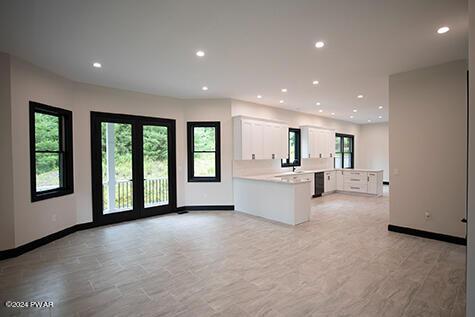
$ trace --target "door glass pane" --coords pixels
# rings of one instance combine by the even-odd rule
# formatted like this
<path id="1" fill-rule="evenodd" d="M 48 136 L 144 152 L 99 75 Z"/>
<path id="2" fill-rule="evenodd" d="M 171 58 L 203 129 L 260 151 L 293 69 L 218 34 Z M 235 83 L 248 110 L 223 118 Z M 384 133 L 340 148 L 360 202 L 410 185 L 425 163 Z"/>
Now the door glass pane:
<path id="1" fill-rule="evenodd" d="M 145 207 L 150 207 L 162 205 L 167 205 L 169 202 L 169 194 L 168 157 L 168 128 L 163 126 L 143 126 L 143 149 L 144 183 L 144 203 Z"/>
<path id="2" fill-rule="evenodd" d="M 36 111 L 35 116 L 35 149 L 38 151 L 59 151 L 59 130 L 60 118 L 57 116 L 40 113 Z"/>
<path id="3" fill-rule="evenodd" d="M 343 160 L 344 165 L 343 168 L 352 168 L 351 160 L 352 156 L 352 154 L 350 153 L 345 153 L 344 156 L 344 162 Z"/>
<path id="4" fill-rule="evenodd" d="M 215 151 L 215 136 L 216 132 L 214 127 L 194 127 L 194 133 L 193 137 L 194 141 L 194 151 Z"/>
<path id="5" fill-rule="evenodd" d="M 60 155 L 62 154 L 56 153 L 36 153 L 36 191 L 39 192 L 54 189 L 60 188 Z"/>
<path id="6" fill-rule="evenodd" d="M 102 136 L 101 144 L 102 154 L 102 171 L 103 193 L 103 213 L 108 214 L 133 209 L 132 152 L 132 125 L 130 124 L 101 122 Z"/>
<path id="7" fill-rule="evenodd" d="M 214 153 L 194 153 L 194 175 L 197 177 L 214 177 L 216 176 L 216 172 L 215 167 L 216 167 L 215 160 L 216 154 Z"/>

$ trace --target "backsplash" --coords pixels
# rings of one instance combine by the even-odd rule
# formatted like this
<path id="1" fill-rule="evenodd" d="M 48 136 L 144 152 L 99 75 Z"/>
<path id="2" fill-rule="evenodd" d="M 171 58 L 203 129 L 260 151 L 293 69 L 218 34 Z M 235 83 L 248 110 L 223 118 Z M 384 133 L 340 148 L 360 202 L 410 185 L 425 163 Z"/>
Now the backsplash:
<path id="1" fill-rule="evenodd" d="M 287 168 L 282 168 L 280 160 L 233 160 L 233 176 L 241 176 L 260 175 L 289 172 L 293 169 L 291 167 Z M 333 159 L 328 158 L 324 159 L 303 159 L 300 167 L 297 167 L 297 169 L 309 170 L 333 168 Z"/>

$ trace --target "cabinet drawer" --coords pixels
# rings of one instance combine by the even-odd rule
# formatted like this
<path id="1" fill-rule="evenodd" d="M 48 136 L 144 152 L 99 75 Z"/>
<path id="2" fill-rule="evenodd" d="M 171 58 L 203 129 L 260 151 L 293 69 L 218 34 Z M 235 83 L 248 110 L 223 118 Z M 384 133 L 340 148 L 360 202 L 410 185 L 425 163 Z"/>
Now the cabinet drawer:
<path id="1" fill-rule="evenodd" d="M 345 171 L 344 174 L 344 181 L 349 183 L 358 184 L 366 184 L 368 180 L 367 181 L 367 177 L 368 177 L 366 172 L 349 172 Z"/>
<path id="2" fill-rule="evenodd" d="M 361 185 L 349 183 L 345 183 L 344 188 L 345 191 L 354 192 L 367 193 L 367 186 L 365 183 L 364 185 L 360 184 Z"/>

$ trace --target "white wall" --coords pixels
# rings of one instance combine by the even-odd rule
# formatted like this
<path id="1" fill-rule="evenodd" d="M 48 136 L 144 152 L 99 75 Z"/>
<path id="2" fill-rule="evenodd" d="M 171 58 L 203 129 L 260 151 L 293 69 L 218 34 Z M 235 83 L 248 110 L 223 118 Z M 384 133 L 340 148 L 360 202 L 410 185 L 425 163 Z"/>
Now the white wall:
<path id="1" fill-rule="evenodd" d="M 391 179 L 390 212 L 390 224 L 460 237 L 465 237 L 465 225 L 460 221 L 465 215 L 466 177 L 466 77 L 467 65 L 466 61 L 456 61 L 440 65 L 393 75 L 389 79 L 389 104 L 390 108 L 389 127 L 389 147 Z M 425 220 L 425 211 L 431 212 L 431 217 Z"/>
<path id="2" fill-rule="evenodd" d="M 8 183 L 12 191 L 11 208 L 7 199 L 2 200 L 2 236 L 0 250 L 22 245 L 79 223 L 92 222 L 90 130 L 90 111 L 108 112 L 176 119 L 177 205 L 233 205 L 232 180 L 232 133 L 231 104 L 230 100 L 186 100 L 152 95 L 74 82 L 14 57 L 8 62 L 7 55 L 0 55 L 0 68 L 9 64 L 12 73 L 2 72 L 0 77 L 6 77 L 0 88 L 2 105 L 2 120 L 7 121 L 0 127 L 11 131 L 11 137 L 6 133 L 1 136 L 7 138 L 6 144 L 12 146 L 11 164 L 8 165 L 8 147 L 4 147 L 6 155 L 1 157 L 6 166 L 11 166 L 12 180 Z M 68 109 L 73 111 L 74 176 L 75 190 L 73 194 L 32 203 L 30 195 L 29 124 L 29 100 Z M 222 176 L 222 183 L 191 184 L 187 183 L 186 164 L 186 120 L 194 121 L 207 120 L 221 121 L 221 134 L 222 154 L 221 158 Z M 11 93 L 11 107 L 3 107 L 3 90 Z M 4 190 L 2 185 L 2 195 L 8 198 L 8 185 Z M 10 109 L 13 126 L 9 128 L 9 113 Z M 11 89 L 5 86 L 11 82 Z M 8 231 L 9 223 L 12 228 Z"/>
<path id="3" fill-rule="evenodd" d="M 14 206 L 13 189 L 12 185 L 13 181 L 12 158 L 12 128 L 11 119 L 10 68 L 10 57 L 6 54 L 0 53 L 0 144 L 2 144 L 2 153 L 0 156 L 0 175 L 2 175 L 0 182 L 0 250 L 10 249 L 14 247 Z"/>
<path id="4" fill-rule="evenodd" d="M 76 205 L 77 209 L 77 223 L 92 222 L 91 171 L 90 118 L 90 111 L 96 111 L 167 118 L 176 120 L 176 130 L 177 188 L 177 205 L 181 206 L 185 203 L 184 181 L 184 161 L 186 153 L 184 147 L 186 135 L 182 102 L 174 98 L 163 97 L 110 88 L 78 83 L 74 83 L 74 137 L 75 153 L 74 157 L 75 167 L 75 193 L 77 197 Z"/>
<path id="5" fill-rule="evenodd" d="M 298 128 L 301 126 L 310 125 L 324 128 L 333 129 L 338 133 L 350 134 L 355 136 L 355 167 L 360 168 L 360 157 L 359 153 L 360 141 L 360 126 L 352 123 L 294 111 L 258 104 L 237 100 L 232 100 L 232 116 L 246 116 L 263 119 L 279 121 L 288 123 L 291 127 Z M 257 160 L 255 161 L 234 161 L 233 169 L 236 175 L 264 174 L 287 170 L 290 168 L 282 169 L 279 160 Z M 302 169 L 325 168 L 329 168 L 333 167 L 333 159 L 303 159 L 302 164 Z"/>
<path id="6" fill-rule="evenodd" d="M 475 316 L 475 97 L 474 99 L 475 93 L 475 0 L 469 0 L 469 62 L 470 76 L 469 81 L 470 85 L 469 90 L 470 88 L 469 123 L 469 171 L 468 175 L 469 179 L 468 198 L 468 213 L 467 217 L 468 221 L 468 227 L 467 238 L 468 242 L 467 249 L 467 296 L 466 303 L 467 309 L 466 316 Z"/>
<path id="7" fill-rule="evenodd" d="M 12 130 L 13 178 L 15 230 L 15 245 L 18 246 L 45 236 L 76 224 L 76 194 L 73 194 L 32 203 L 30 189 L 29 129 L 29 100 L 67 109 L 73 111 L 73 86 L 71 82 L 53 74 L 42 70 L 11 56 L 11 84 Z M 76 176 L 79 171 L 75 170 Z"/>
<path id="8" fill-rule="evenodd" d="M 358 151 L 359 153 L 360 161 L 359 168 L 376 169 L 384 169 L 383 181 L 389 181 L 389 126 L 387 122 L 383 123 L 367 124 L 360 126 L 360 143 Z"/>
<path id="9" fill-rule="evenodd" d="M 184 205 L 188 206 L 197 205 L 233 205 L 232 170 L 233 148 L 232 144 L 233 136 L 231 112 L 231 101 L 228 99 L 219 99 L 215 100 L 188 100 L 185 102 L 184 113 L 186 121 L 221 121 L 221 183 L 203 183 L 187 182 L 187 170 L 186 157 L 184 163 L 184 184 L 185 200 Z M 186 139 L 185 141 L 185 151 L 186 149 Z"/>

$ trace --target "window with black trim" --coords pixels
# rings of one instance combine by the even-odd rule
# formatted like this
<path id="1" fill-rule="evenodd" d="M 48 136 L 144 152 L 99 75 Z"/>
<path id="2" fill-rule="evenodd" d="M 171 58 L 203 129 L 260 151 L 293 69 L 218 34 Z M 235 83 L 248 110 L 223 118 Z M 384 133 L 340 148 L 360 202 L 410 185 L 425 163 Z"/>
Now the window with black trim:
<path id="1" fill-rule="evenodd" d="M 219 182 L 221 181 L 220 128 L 220 122 L 187 122 L 187 129 L 188 153 L 188 182 Z"/>
<path id="2" fill-rule="evenodd" d="M 30 162 L 31 184 L 31 198 L 32 202 L 73 193 L 73 164 L 72 141 L 72 112 L 70 111 L 30 101 L 29 105 L 30 109 Z"/>
<path id="3" fill-rule="evenodd" d="M 354 168 L 354 136 L 346 134 L 338 134 L 337 132 L 335 143 L 335 158 L 334 160 L 335 168 Z"/>
<path id="4" fill-rule="evenodd" d="M 289 128 L 288 139 L 288 151 L 289 155 L 288 155 L 287 159 L 281 161 L 281 167 L 286 167 L 301 166 L 301 149 L 300 142 L 301 130 L 294 128 Z"/>

